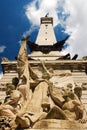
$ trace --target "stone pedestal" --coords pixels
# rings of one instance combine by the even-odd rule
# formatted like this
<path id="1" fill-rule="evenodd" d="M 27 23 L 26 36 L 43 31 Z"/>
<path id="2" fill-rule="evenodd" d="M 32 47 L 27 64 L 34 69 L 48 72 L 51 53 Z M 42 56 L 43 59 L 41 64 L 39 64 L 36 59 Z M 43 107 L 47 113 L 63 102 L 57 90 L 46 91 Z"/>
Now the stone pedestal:
<path id="1" fill-rule="evenodd" d="M 33 129 L 37 129 L 40 130 L 38 129 L 49 130 L 47 129 L 51 130 L 49 129 L 56 130 L 86 130 L 87 128 L 87 127 L 83 127 L 85 126 L 77 121 L 62 120 L 51 119 L 47 119 L 49 120 L 43 120 L 36 123 L 33 127 Z"/>

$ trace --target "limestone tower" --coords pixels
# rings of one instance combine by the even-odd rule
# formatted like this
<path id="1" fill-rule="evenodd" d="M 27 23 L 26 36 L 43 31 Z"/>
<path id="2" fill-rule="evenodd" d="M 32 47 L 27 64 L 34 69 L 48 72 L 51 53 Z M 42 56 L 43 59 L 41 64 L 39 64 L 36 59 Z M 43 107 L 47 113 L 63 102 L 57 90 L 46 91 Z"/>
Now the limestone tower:
<path id="1" fill-rule="evenodd" d="M 48 45 L 54 45 L 57 41 L 54 33 L 53 26 L 53 18 L 51 17 L 42 17 L 41 20 L 41 24 L 38 35 L 36 40 L 36 44 L 41 45 L 47 46 Z"/>
<path id="2" fill-rule="evenodd" d="M 32 53 L 31 52 L 30 57 L 32 57 L 34 59 L 39 59 L 48 60 L 57 59 L 63 55 L 60 53 L 60 49 L 61 50 L 63 45 L 67 39 L 67 38 L 60 42 L 57 42 L 54 31 L 53 26 L 53 18 L 51 17 L 45 16 L 47 17 L 42 17 L 40 20 L 41 25 L 40 26 L 39 32 L 35 43 L 33 43 L 29 41 L 28 42 L 30 48 Z"/>

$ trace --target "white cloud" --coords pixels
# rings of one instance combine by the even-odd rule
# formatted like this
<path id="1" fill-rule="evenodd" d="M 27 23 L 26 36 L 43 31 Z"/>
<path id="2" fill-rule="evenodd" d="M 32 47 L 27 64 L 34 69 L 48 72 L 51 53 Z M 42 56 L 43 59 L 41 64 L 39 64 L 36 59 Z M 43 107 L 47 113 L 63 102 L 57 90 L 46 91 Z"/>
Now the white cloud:
<path id="1" fill-rule="evenodd" d="M 33 25 L 32 24 L 31 28 L 23 33 L 23 37 L 29 36 L 31 33 L 37 29 L 37 26 Z"/>
<path id="2" fill-rule="evenodd" d="M 72 56 L 76 53 L 80 54 L 79 55 L 79 57 L 81 57 L 85 55 L 87 55 L 87 49 L 86 51 L 87 46 L 87 42 L 86 44 L 87 38 L 87 6 L 87 1 L 85 0 L 54 0 L 48 1 L 50 0 L 32 0 L 34 1 L 27 5 L 26 10 L 26 15 L 30 22 L 31 22 L 33 28 L 34 24 L 35 26 L 39 26 L 40 24 L 40 17 L 45 16 L 49 11 L 49 16 L 53 17 L 54 19 L 54 26 L 55 26 L 60 23 L 62 23 L 64 27 L 65 25 L 66 31 L 67 33 L 71 35 L 71 36 L 67 42 L 70 45 L 65 51 L 67 54 L 69 51 Z M 61 20 L 58 18 L 58 14 L 61 10 L 62 8 L 62 14 L 70 14 L 66 21 Z M 32 32 L 31 31 L 27 32 L 28 33 Z M 38 7 L 35 5 L 38 4 Z"/>
<path id="3" fill-rule="evenodd" d="M 0 80 L 2 78 L 3 74 L 1 71 L 0 76 Z"/>
<path id="4" fill-rule="evenodd" d="M 27 17 L 32 24 L 35 25 L 40 25 L 40 19 L 43 15 L 44 17 L 49 11 L 49 13 L 53 18 L 54 16 L 54 25 L 55 25 L 59 22 L 57 14 L 58 12 L 57 13 L 58 9 L 57 11 L 58 5 L 58 1 L 60 0 L 51 0 L 49 3 L 49 0 L 40 0 L 42 1 L 38 0 L 34 0 L 31 4 L 27 5 L 26 9 L 26 13 Z M 38 3 L 38 9 L 36 5 L 36 4 Z"/>
<path id="5" fill-rule="evenodd" d="M 7 46 L 0 46 L 0 53 L 3 53 L 6 47 Z"/>
<path id="6" fill-rule="evenodd" d="M 82 0 L 76 1 L 78 0 L 72 0 L 74 1 L 67 0 L 66 2 L 65 0 L 65 5 L 64 7 L 65 11 L 70 13 L 70 15 L 66 22 L 66 33 L 67 31 L 70 35 L 71 33 L 71 36 L 69 40 L 68 41 L 69 45 L 70 45 L 66 50 L 66 51 L 71 53 L 73 56 L 76 52 L 77 53 L 79 54 L 79 58 L 85 55 L 87 55 L 87 49 L 86 51 L 87 46 L 87 42 L 86 44 L 87 38 L 87 14 L 86 15 L 87 9 L 87 2 L 86 0 Z"/>

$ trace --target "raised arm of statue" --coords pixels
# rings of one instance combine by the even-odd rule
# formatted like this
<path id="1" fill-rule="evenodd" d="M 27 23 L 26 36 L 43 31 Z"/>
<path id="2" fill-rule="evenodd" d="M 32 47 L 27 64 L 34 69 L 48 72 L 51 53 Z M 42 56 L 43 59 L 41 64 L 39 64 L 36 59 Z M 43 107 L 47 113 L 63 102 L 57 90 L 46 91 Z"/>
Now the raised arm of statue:
<path id="1" fill-rule="evenodd" d="M 42 61 L 41 60 L 42 67 L 45 72 L 50 75 L 50 73 L 47 69 L 44 62 Z"/>
<path id="2" fill-rule="evenodd" d="M 30 75 L 33 80 L 37 80 L 38 78 L 37 74 L 35 73 L 34 72 L 30 65 L 29 66 Z"/>
<path id="3" fill-rule="evenodd" d="M 18 90 L 21 92 L 24 98 L 22 109 L 21 108 L 20 115 L 21 115 L 26 112 L 27 107 L 31 99 L 31 94 L 32 96 L 30 86 L 30 77 L 29 64 L 27 50 L 26 43 L 27 45 L 27 39 L 23 39 L 22 42 L 21 48 L 20 48 L 17 61 L 17 66 L 19 78 Z"/>
<path id="4" fill-rule="evenodd" d="M 23 75 L 26 65 L 28 61 L 28 58 L 26 46 L 26 40 L 22 40 L 22 44 L 20 49 L 19 52 L 17 59 L 17 69 L 19 77 L 19 78 Z"/>
<path id="5" fill-rule="evenodd" d="M 43 66 L 41 66 L 43 70 L 43 73 L 42 78 L 45 79 L 49 79 L 53 76 L 53 72 L 50 72 L 46 67 L 43 61 L 41 61 L 41 65 Z M 52 69 L 51 67 L 50 69 Z"/>

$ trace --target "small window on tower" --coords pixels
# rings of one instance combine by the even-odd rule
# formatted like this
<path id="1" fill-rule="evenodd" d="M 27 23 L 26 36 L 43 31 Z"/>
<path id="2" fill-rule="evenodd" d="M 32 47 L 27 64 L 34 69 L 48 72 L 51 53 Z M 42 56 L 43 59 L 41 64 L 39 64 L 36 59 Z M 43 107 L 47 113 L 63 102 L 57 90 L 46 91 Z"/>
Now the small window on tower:
<path id="1" fill-rule="evenodd" d="M 45 25 L 46 27 L 47 30 L 48 25 Z"/>

